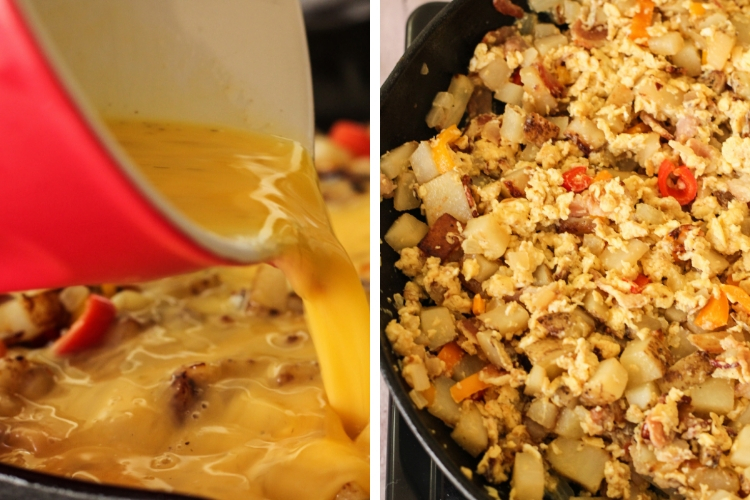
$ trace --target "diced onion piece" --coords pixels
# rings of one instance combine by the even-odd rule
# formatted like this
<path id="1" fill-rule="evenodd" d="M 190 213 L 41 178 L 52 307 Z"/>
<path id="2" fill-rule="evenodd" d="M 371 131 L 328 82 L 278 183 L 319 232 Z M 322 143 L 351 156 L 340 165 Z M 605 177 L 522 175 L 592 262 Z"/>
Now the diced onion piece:
<path id="1" fill-rule="evenodd" d="M 516 302 L 511 302 L 507 304 L 493 309 L 477 317 L 488 326 L 498 331 L 501 335 L 512 334 L 521 332 L 527 328 L 530 315 L 521 305 Z"/>
<path id="2" fill-rule="evenodd" d="M 423 308 L 420 314 L 420 322 L 421 334 L 417 339 L 420 343 L 424 343 L 432 350 L 436 350 L 443 345 L 455 339 L 457 335 L 453 316 L 447 308 L 438 306 L 436 307 Z"/>
<path id="3" fill-rule="evenodd" d="M 558 417 L 554 432 L 557 435 L 570 439 L 579 439 L 585 435 L 581 424 L 581 420 L 578 414 L 571 408 L 563 408 Z"/>
<path id="4" fill-rule="evenodd" d="M 395 250 L 399 251 L 405 248 L 413 247 L 417 246 L 427 233 L 429 229 L 427 225 L 410 214 L 407 213 L 400 216 L 391 226 L 384 236 L 385 242 Z"/>
<path id="5" fill-rule="evenodd" d="M 492 91 L 498 91 L 504 84 L 508 82 L 512 72 L 503 58 L 497 57 L 481 69 L 478 73 L 485 86 Z"/>
<path id="6" fill-rule="evenodd" d="M 494 97 L 498 100 L 507 104 L 520 105 L 522 104 L 523 94 L 523 87 L 511 82 L 506 82 L 495 92 Z"/>
<path id="7" fill-rule="evenodd" d="M 711 412 L 721 415 L 725 415 L 733 410 L 734 404 L 734 382 L 728 379 L 714 378 L 709 378 L 706 382 L 696 387 L 690 388 L 691 404 L 696 414 L 708 415 Z"/>
<path id="8" fill-rule="evenodd" d="M 675 55 L 683 49 L 684 45 L 684 41 L 681 35 L 677 32 L 670 32 L 663 35 L 649 38 L 648 43 L 649 49 L 654 53 L 658 55 L 669 56 Z"/>
<path id="9" fill-rule="evenodd" d="M 613 402 L 620 398 L 623 394 L 627 385 L 628 377 L 628 373 L 616 358 L 610 358 L 601 362 L 592 376 L 584 386 L 584 391 L 581 397 L 581 403 L 592 406 L 595 405 L 603 406 Z"/>
<path id="10" fill-rule="evenodd" d="M 649 245 L 637 239 L 632 239 L 627 242 L 624 249 L 613 249 L 610 245 L 599 255 L 603 266 L 606 270 L 621 270 L 628 266 L 632 267 L 649 251 Z"/>
<path id="11" fill-rule="evenodd" d="M 542 38 L 560 34 L 560 30 L 554 24 L 550 23 L 538 23 L 534 28 L 534 36 L 535 40 Z"/>
<path id="12" fill-rule="evenodd" d="M 582 441 L 561 437 L 554 440 L 549 446 L 546 453 L 546 457 L 551 466 L 561 475 L 578 483 L 591 492 L 597 492 L 604 476 L 605 463 L 609 460 L 609 453 L 603 449 L 587 444 Z"/>
<path id="13" fill-rule="evenodd" d="M 482 417 L 475 403 L 469 402 L 462 407 L 459 420 L 451 435 L 454 440 L 471 455 L 476 457 L 488 447 L 488 433 L 484 426 Z"/>
<path id="14" fill-rule="evenodd" d="M 465 75 L 458 75 L 454 76 L 449 87 L 448 92 L 454 96 L 454 100 L 452 105 L 447 111 L 445 121 L 441 124 L 440 129 L 444 129 L 452 125 L 457 125 L 460 121 L 465 111 L 470 98 L 473 92 L 474 87 L 469 78 Z"/>
<path id="15" fill-rule="evenodd" d="M 502 222 L 502 219 L 496 211 L 491 213 L 475 218 L 469 220 L 466 224 L 462 234 L 465 239 L 462 243 L 462 247 L 467 254 L 480 254 L 490 260 L 496 260 L 503 256 L 510 241 L 511 232 L 509 227 Z"/>
<path id="16" fill-rule="evenodd" d="M 404 211 L 413 209 L 419 207 L 421 203 L 415 194 L 414 186 L 416 182 L 416 177 L 412 171 L 406 171 L 399 176 L 397 182 L 393 198 L 394 208 L 399 211 Z"/>
<path id="17" fill-rule="evenodd" d="M 512 487 L 515 494 L 514 498 L 521 500 L 542 500 L 544 495 L 544 488 L 545 480 L 544 465 L 540 455 L 531 451 L 525 451 L 515 454 L 512 479 Z"/>
<path id="18" fill-rule="evenodd" d="M 554 429 L 558 414 L 558 408 L 546 398 L 541 397 L 534 400 L 529 407 L 527 411 L 527 415 L 529 418 L 548 430 Z"/>
<path id="19" fill-rule="evenodd" d="M 686 70 L 686 75 L 693 77 L 698 77 L 701 73 L 701 58 L 700 53 L 691 40 L 683 44 L 682 49 L 672 56 L 672 62 L 677 66 Z"/>
<path id="20" fill-rule="evenodd" d="M 451 215 L 461 222 L 465 223 L 472 218 L 472 210 L 468 200 L 466 191 L 460 176 L 456 171 L 449 171 L 422 185 L 423 193 L 423 203 L 425 210 L 428 224 L 432 225 L 440 216 L 446 213 Z"/>
<path id="21" fill-rule="evenodd" d="M 415 141 L 410 141 L 384 154 L 380 160 L 380 170 L 390 179 L 394 179 L 405 171 L 409 162 L 409 159 L 416 149 L 419 144 Z"/>
<path id="22" fill-rule="evenodd" d="M 719 71 L 723 69 L 730 56 L 735 43 L 735 38 L 720 31 L 716 31 L 707 48 L 706 63 L 710 66 Z"/>
<path id="23" fill-rule="evenodd" d="M 525 113 L 518 107 L 514 105 L 507 105 L 503 117 L 502 125 L 500 131 L 500 135 L 507 141 L 515 143 L 524 143 L 524 131 Z"/>
<path id="24" fill-rule="evenodd" d="M 653 225 L 659 225 L 664 223 L 664 213 L 660 210 L 650 205 L 643 203 L 638 203 L 635 208 L 635 219 L 639 222 L 644 222 Z"/>
<path id="25" fill-rule="evenodd" d="M 448 377 L 442 376 L 434 380 L 435 396 L 432 402 L 427 408 L 429 413 L 442 420 L 447 424 L 454 427 L 458 422 L 461 414 L 459 405 L 453 399 L 450 392 L 450 388 L 454 385 L 454 381 Z"/>
<path id="26" fill-rule="evenodd" d="M 409 160 L 417 180 L 421 184 L 425 183 L 437 177 L 440 173 L 432 155 L 432 150 L 428 141 L 422 141 L 418 146 L 410 157 Z"/>
<path id="27" fill-rule="evenodd" d="M 625 392 L 625 396 L 629 404 L 636 406 L 643 410 L 647 408 L 656 401 L 660 394 L 659 389 L 653 381 L 651 381 L 638 385 L 634 386 L 626 391 Z"/>
<path id="28" fill-rule="evenodd" d="M 560 47 L 568 43 L 567 39 L 564 35 L 560 34 L 556 34 L 541 38 L 537 38 L 534 42 L 534 45 L 541 55 L 543 56 L 556 48 Z"/>

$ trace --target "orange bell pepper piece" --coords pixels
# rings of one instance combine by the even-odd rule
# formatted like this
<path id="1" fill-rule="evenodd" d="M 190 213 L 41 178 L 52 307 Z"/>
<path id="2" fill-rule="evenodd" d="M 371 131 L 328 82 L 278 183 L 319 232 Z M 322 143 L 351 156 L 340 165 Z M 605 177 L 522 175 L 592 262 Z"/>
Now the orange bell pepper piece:
<path id="1" fill-rule="evenodd" d="M 741 288 L 737 286 L 728 284 L 726 285 L 721 285 L 722 290 L 726 295 L 729 301 L 733 303 L 737 303 L 744 311 L 750 313 L 750 295 Z"/>
<path id="2" fill-rule="evenodd" d="M 456 342 L 449 342 L 442 347 L 437 356 L 445 365 L 445 371 L 451 371 L 456 364 L 464 357 L 464 351 L 458 346 Z"/>
<path id="3" fill-rule="evenodd" d="M 725 326 L 728 321 L 729 305 L 727 295 L 721 290 L 719 297 L 711 296 L 706 304 L 696 316 L 694 321 L 697 326 L 705 330 L 713 330 Z"/>
<path id="4" fill-rule="evenodd" d="M 631 40 L 648 39 L 649 37 L 647 29 L 651 24 L 655 5 L 653 0 L 638 0 L 638 4 L 639 8 L 638 12 L 634 15 L 631 26 L 631 31 L 629 37 Z"/>
<path id="5" fill-rule="evenodd" d="M 478 315 L 483 314 L 486 310 L 486 303 L 484 299 L 478 294 L 473 297 L 472 304 L 472 311 L 474 315 Z"/>
<path id="6" fill-rule="evenodd" d="M 431 145 L 432 158 L 440 172 L 443 173 L 450 171 L 455 167 L 455 163 L 453 153 L 449 146 L 461 137 L 461 131 L 454 125 L 452 125 L 440 132 Z"/>
<path id="7" fill-rule="evenodd" d="M 465 399 L 491 386 L 480 379 L 481 374 L 485 374 L 485 376 L 496 376 L 500 373 L 492 366 L 487 366 L 478 372 L 458 382 L 450 388 L 451 395 L 455 402 L 459 403 Z"/>
<path id="8" fill-rule="evenodd" d="M 593 182 L 606 181 L 613 179 L 613 175 L 608 172 L 609 171 L 603 170 L 596 174 L 593 180 Z"/>
<path id="9" fill-rule="evenodd" d="M 435 386 L 431 384 L 429 388 L 423 391 L 421 391 L 421 395 L 426 399 L 428 406 L 429 406 L 433 405 L 435 398 L 436 394 L 436 390 Z"/>

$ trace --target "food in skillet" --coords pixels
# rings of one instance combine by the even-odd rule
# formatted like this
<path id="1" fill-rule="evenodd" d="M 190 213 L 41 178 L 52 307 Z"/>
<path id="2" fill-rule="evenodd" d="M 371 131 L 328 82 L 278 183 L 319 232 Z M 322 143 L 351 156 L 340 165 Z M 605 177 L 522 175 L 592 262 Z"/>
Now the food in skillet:
<path id="1" fill-rule="evenodd" d="M 515 498 L 539 500 L 561 475 L 581 487 L 582 493 L 613 498 L 654 498 L 657 489 L 690 498 L 735 498 L 750 495 L 750 343 L 750 259 L 750 7 L 744 2 L 533 0 L 529 4 L 554 22 L 544 22 L 498 0 L 497 9 L 520 18 L 514 26 L 490 31 L 478 45 L 464 75 L 455 75 L 448 90 L 436 95 L 426 122 L 438 132 L 432 140 L 406 143 L 381 158 L 381 197 L 391 197 L 397 211 L 421 210 L 427 221 L 404 212 L 383 237 L 401 256 L 395 266 L 411 280 L 393 300 L 399 315 L 385 327 L 415 404 L 452 426 L 454 439 L 479 461 L 475 471 L 494 483 L 511 482 Z"/>
<path id="2" fill-rule="evenodd" d="M 350 438 L 341 419 L 326 400 L 317 357 L 308 329 L 301 299 L 292 293 L 281 271 L 267 265 L 216 269 L 132 286 L 77 287 L 4 296 L 0 309 L 3 357 L 0 361 L 0 458 L 5 463 L 84 480 L 180 492 L 220 499 L 280 499 L 297 498 L 352 500 L 369 498 L 369 430 Z M 351 230 L 367 232 L 367 158 L 335 136 L 318 136 L 318 163 L 326 173 L 322 182 L 335 232 L 346 237 Z M 369 275 L 367 235 L 363 239 L 342 238 L 364 281 Z M 365 128 L 358 126 L 360 140 L 369 139 Z"/>

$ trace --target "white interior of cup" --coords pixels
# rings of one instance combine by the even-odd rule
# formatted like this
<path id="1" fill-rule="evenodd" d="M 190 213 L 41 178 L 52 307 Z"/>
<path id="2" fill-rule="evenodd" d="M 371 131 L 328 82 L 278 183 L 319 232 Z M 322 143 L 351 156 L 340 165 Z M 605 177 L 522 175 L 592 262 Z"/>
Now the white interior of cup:
<path id="1" fill-rule="evenodd" d="M 131 179 L 174 224 L 204 248 L 222 257 L 241 262 L 265 260 L 268 249 L 256 248 L 214 235 L 197 227 L 175 210 L 147 183 L 107 131 L 100 117 L 149 119 L 209 124 L 283 136 L 298 141 L 311 152 L 313 143 L 313 101 L 307 43 L 301 11 L 297 0 L 16 0 L 24 17 L 61 81 L 85 117 Z"/>

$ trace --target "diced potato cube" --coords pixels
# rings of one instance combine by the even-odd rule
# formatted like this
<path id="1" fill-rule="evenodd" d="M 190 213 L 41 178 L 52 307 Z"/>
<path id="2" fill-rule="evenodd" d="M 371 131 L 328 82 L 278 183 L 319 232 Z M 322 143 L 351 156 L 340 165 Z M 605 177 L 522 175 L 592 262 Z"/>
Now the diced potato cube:
<path id="1" fill-rule="evenodd" d="M 556 361 L 562 356 L 573 351 L 574 348 L 569 344 L 563 346 L 562 339 L 552 338 L 545 338 L 526 346 L 524 350 L 529 359 L 534 366 L 538 365 L 545 369 L 548 378 L 552 380 L 562 373 L 563 369 L 556 365 Z"/>
<path id="2" fill-rule="evenodd" d="M 706 60 L 707 64 L 717 70 L 721 71 L 724 67 L 731 54 L 733 48 L 735 44 L 735 38 L 718 30 L 714 32 L 711 42 L 708 44 L 706 54 Z"/>
<path id="3" fill-rule="evenodd" d="M 457 335 L 454 318 L 450 311 L 446 307 L 434 307 L 424 308 L 420 313 L 420 326 L 422 334 L 416 340 L 420 343 L 424 343 L 432 350 L 436 350 L 443 345 L 455 339 Z"/>
<path id="4" fill-rule="evenodd" d="M 629 404 L 636 406 L 643 410 L 644 410 L 657 400 L 660 394 L 655 382 L 651 381 L 635 386 L 625 391 L 625 396 Z"/>
<path id="5" fill-rule="evenodd" d="M 454 169 L 431 180 L 423 185 L 420 191 L 423 195 L 422 200 L 425 210 L 428 222 L 431 225 L 435 221 L 443 214 L 447 213 L 464 223 L 472 218 L 472 210 L 467 197 L 467 193 L 460 176 Z"/>
<path id="6" fill-rule="evenodd" d="M 531 396 L 537 395 L 541 392 L 544 382 L 547 378 L 546 370 L 541 365 L 534 365 L 530 371 L 527 377 L 524 390 L 524 394 Z"/>
<path id="7" fill-rule="evenodd" d="M 519 500 L 542 500 L 544 493 L 544 486 L 545 480 L 544 469 L 544 465 L 540 455 L 531 451 L 523 451 L 515 455 L 512 479 L 512 487 L 515 492 L 515 498 Z"/>
<path id="8" fill-rule="evenodd" d="M 503 223 L 497 211 L 492 213 L 471 219 L 467 222 L 463 231 L 464 240 L 462 244 L 465 253 L 470 254 L 480 254 L 490 260 L 496 260 L 503 256 L 510 240 L 511 231 L 509 227 Z"/>
<path id="9" fill-rule="evenodd" d="M 662 337 L 655 335 L 651 337 L 643 340 L 633 340 L 627 345 L 620 358 L 620 362 L 628 373 L 628 382 L 630 387 L 642 384 L 649 381 L 656 380 L 664 376 L 668 362 L 672 357 Z"/>
<path id="10" fill-rule="evenodd" d="M 433 381 L 435 388 L 435 396 L 433 402 L 427 406 L 429 413 L 442 420 L 447 424 L 454 427 L 458 422 L 460 418 L 460 407 L 453 399 L 450 392 L 450 388 L 456 383 L 453 380 L 442 375 Z"/>
<path id="11" fill-rule="evenodd" d="M 580 484 L 592 493 L 598 490 L 604 475 L 605 464 L 610 458 L 609 453 L 603 449 L 592 446 L 580 441 L 561 437 L 554 440 L 547 449 L 546 458 L 552 467 L 563 476 Z"/>
<path id="12" fill-rule="evenodd" d="M 577 413 L 572 408 L 563 408 L 558 417 L 554 432 L 557 435 L 570 439 L 579 439 L 585 435 L 581 424 L 581 420 Z"/>
<path id="13" fill-rule="evenodd" d="M 690 391 L 690 395 L 692 399 L 691 404 L 696 414 L 700 414 L 707 415 L 711 412 L 721 415 L 725 415 L 733 410 L 734 404 L 734 382 L 728 379 L 714 378 L 710 378 L 705 382 L 699 386 L 693 387 Z"/>
<path id="14" fill-rule="evenodd" d="M 750 426 L 746 426 L 740 431 L 733 444 L 730 455 L 730 461 L 735 465 L 742 467 L 750 467 Z"/>
<path id="15" fill-rule="evenodd" d="M 479 270 L 477 274 L 474 279 L 480 283 L 485 281 L 493 275 L 499 269 L 499 265 L 497 262 L 488 260 L 488 259 L 481 255 L 475 255 L 473 256 L 469 256 L 469 258 L 473 258 L 479 266 Z"/>
<path id="16" fill-rule="evenodd" d="M 505 139 L 514 143 L 523 143 L 525 138 L 524 131 L 525 114 L 518 106 L 512 105 L 507 105 L 503 117 L 502 125 L 500 131 L 500 135 Z"/>
<path id="17" fill-rule="evenodd" d="M 659 384 L 661 390 L 666 393 L 673 387 L 682 390 L 704 383 L 710 375 L 713 370 L 710 358 L 705 352 L 695 352 L 675 362 L 667 371 L 663 379 Z"/>
<path id="18" fill-rule="evenodd" d="M 412 171 L 406 171 L 399 176 L 393 198 L 394 208 L 399 211 L 404 211 L 417 208 L 422 204 L 415 194 L 414 185 L 416 182 L 416 177 Z"/>
<path id="19" fill-rule="evenodd" d="M 475 457 L 488 448 L 488 434 L 484 426 L 482 417 L 475 403 L 469 401 L 464 403 L 461 412 L 459 420 L 451 436 L 456 442 L 470 454 Z"/>
<path id="20" fill-rule="evenodd" d="M 652 52 L 659 55 L 668 56 L 672 56 L 681 51 L 684 45 L 684 41 L 679 32 L 669 32 L 663 35 L 649 38 L 648 45 Z"/>
<path id="21" fill-rule="evenodd" d="M 430 380 L 425 366 L 421 359 L 415 356 L 405 358 L 405 363 L 402 369 L 402 375 L 409 386 L 418 391 L 424 391 L 430 388 Z"/>
<path id="22" fill-rule="evenodd" d="M 432 149 L 428 141 L 421 141 L 411 156 L 409 161 L 415 174 L 416 178 L 421 185 L 439 176 L 440 172 L 432 156 Z"/>
<path id="23" fill-rule="evenodd" d="M 640 259 L 649 251 L 649 245 L 637 239 L 631 239 L 626 244 L 626 248 L 622 249 L 614 249 L 608 246 L 600 255 L 602 264 L 606 270 L 622 270 L 626 265 L 635 266 Z"/>
<path id="24" fill-rule="evenodd" d="M 517 302 L 512 302 L 499 306 L 477 317 L 488 326 L 496 330 L 502 335 L 518 333 L 524 331 L 527 327 L 530 316 L 526 309 Z"/>
<path id="25" fill-rule="evenodd" d="M 601 362 L 592 376 L 585 384 L 581 400 L 583 404 L 592 406 L 597 405 L 603 406 L 613 402 L 622 397 L 628 382 L 628 373 L 616 358 L 610 358 Z"/>
<path id="26" fill-rule="evenodd" d="M 380 171 L 390 179 L 394 179 L 405 171 L 409 162 L 409 159 L 416 149 L 419 144 L 415 141 L 410 141 L 384 154 L 380 160 Z"/>
<path id="27" fill-rule="evenodd" d="M 407 213 L 400 216 L 389 229 L 384 236 L 385 242 L 395 250 L 399 251 L 405 248 L 413 247 L 417 246 L 427 233 L 429 229 L 427 225 L 410 214 Z"/>
<path id="28" fill-rule="evenodd" d="M 551 430 L 555 425 L 559 410 L 552 402 L 545 398 L 537 398 L 532 402 L 527 411 L 527 416 L 532 420 L 536 422 L 547 430 Z"/>

